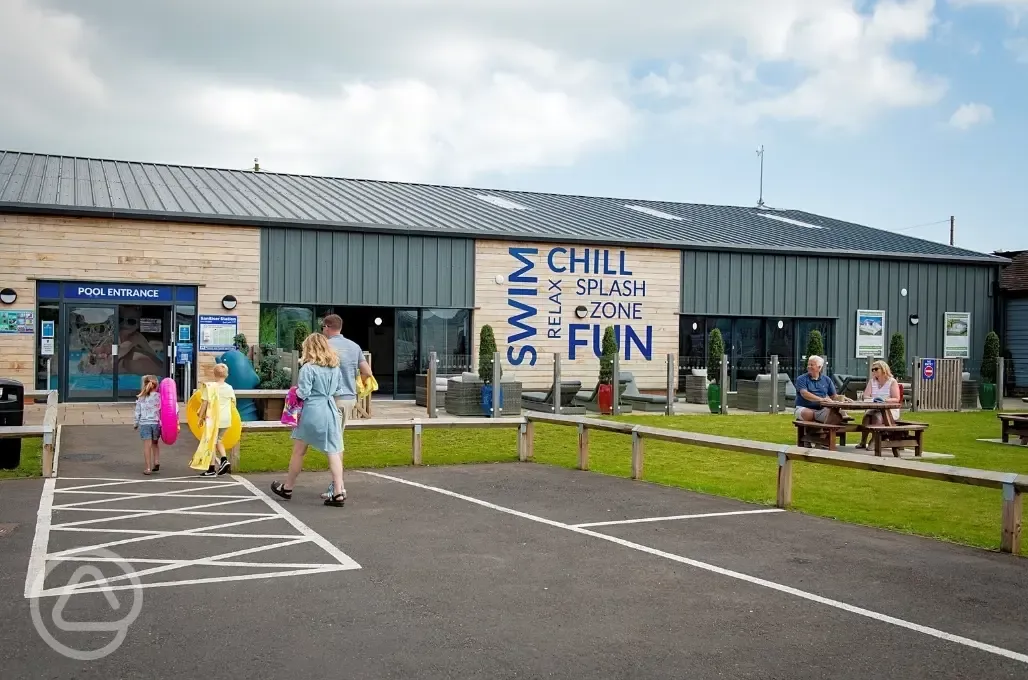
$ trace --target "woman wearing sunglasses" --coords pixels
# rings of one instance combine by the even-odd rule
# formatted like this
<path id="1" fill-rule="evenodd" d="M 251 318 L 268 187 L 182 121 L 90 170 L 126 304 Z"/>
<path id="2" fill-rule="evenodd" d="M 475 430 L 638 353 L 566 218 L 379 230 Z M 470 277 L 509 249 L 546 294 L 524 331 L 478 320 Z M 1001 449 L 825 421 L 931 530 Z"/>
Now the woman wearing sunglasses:
<path id="1" fill-rule="evenodd" d="M 901 400 L 899 383 L 894 377 L 888 364 L 881 360 L 876 360 L 871 367 L 872 376 L 862 394 L 863 400 L 901 404 Z M 884 417 L 881 411 L 870 410 L 866 412 L 862 421 L 862 425 L 878 425 L 883 423 Z M 858 448 L 866 448 L 868 436 L 867 431 L 863 431 Z M 894 421 L 900 417 L 900 408 L 890 410 Z"/>

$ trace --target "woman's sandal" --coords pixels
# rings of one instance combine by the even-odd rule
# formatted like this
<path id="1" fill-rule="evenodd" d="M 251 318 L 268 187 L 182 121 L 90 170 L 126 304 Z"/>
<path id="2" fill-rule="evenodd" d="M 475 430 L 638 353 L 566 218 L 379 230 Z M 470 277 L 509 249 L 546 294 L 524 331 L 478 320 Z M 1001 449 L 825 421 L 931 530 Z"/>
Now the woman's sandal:
<path id="1" fill-rule="evenodd" d="M 328 506 L 343 507 L 345 503 L 346 496 L 345 492 L 332 496 L 331 498 L 325 499 L 324 504 Z"/>
<path id="2" fill-rule="evenodd" d="M 287 500 L 292 498 L 293 491 L 285 489 L 283 483 L 276 481 L 271 483 L 271 490 L 277 495 Z"/>

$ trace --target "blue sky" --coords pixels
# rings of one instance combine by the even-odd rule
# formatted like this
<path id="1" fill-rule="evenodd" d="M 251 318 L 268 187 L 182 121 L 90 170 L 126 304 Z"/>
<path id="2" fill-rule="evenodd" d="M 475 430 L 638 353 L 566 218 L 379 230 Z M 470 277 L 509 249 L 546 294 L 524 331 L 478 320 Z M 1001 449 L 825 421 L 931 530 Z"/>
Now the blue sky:
<path id="1" fill-rule="evenodd" d="M 1028 248 L 1028 226 L 1019 200 L 1028 140 L 1028 0 L 599 0 L 292 0 L 185 0 L 149 4 L 130 0 L 2 0 L 0 25 L 17 27 L 0 42 L 0 62 L 19 66 L 0 70 L 0 149 L 221 167 L 251 168 L 254 156 L 269 171 L 750 206 L 758 201 L 759 145 L 766 147 L 764 201 L 771 207 L 800 209 L 946 243 L 949 215 L 956 216 L 956 245 L 981 251 Z"/>
<path id="2" fill-rule="evenodd" d="M 985 252 L 1028 248 L 1028 207 L 1020 200 L 1028 179 L 1028 68 L 1004 42 L 1028 36 L 1028 20 L 1015 27 L 1007 14 L 992 7 L 954 8 L 945 4 L 937 6 L 942 35 L 902 51 L 922 69 L 945 77 L 949 89 L 938 103 L 920 108 L 887 112 L 858 132 L 823 132 L 803 123 L 764 123 L 732 140 L 695 140 L 665 129 L 653 130 L 626 150 L 592 155 L 575 166 L 488 177 L 488 182 L 510 188 L 740 205 L 755 205 L 759 191 L 759 160 L 754 149 L 765 145 L 764 200 L 771 207 L 800 209 L 940 242 L 949 242 L 949 216 L 955 216 L 955 245 Z M 993 119 L 962 130 L 949 126 L 950 117 L 963 103 L 983 103 L 992 109 Z"/>

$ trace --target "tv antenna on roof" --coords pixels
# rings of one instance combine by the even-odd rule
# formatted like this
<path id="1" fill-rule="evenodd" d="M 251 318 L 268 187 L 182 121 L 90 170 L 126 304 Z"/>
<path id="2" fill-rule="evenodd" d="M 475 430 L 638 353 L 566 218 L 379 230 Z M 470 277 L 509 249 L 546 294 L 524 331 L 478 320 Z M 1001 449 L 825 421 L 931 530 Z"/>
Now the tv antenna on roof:
<path id="1" fill-rule="evenodd" d="M 762 145 L 756 150 L 756 154 L 760 157 L 760 187 L 757 207 L 761 208 L 765 206 L 763 199 L 763 175 L 764 153 L 764 146 Z"/>

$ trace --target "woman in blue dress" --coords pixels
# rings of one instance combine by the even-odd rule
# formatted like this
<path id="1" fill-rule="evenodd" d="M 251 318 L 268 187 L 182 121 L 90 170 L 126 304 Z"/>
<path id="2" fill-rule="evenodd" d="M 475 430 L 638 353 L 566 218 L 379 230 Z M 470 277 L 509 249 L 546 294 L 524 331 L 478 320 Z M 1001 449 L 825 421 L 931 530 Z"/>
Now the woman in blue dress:
<path id="1" fill-rule="evenodd" d="M 324 500 L 326 505 L 342 507 L 346 497 L 343 481 L 341 417 L 334 400 L 343 390 L 338 356 L 330 347 L 325 336 L 317 332 L 308 336 L 302 344 L 301 365 L 297 378 L 297 397 L 304 401 L 298 423 L 291 436 L 294 441 L 288 474 L 284 482 L 274 481 L 271 486 L 272 492 L 285 499 L 290 499 L 308 447 L 313 447 L 327 455 L 335 489 L 342 491 Z"/>

